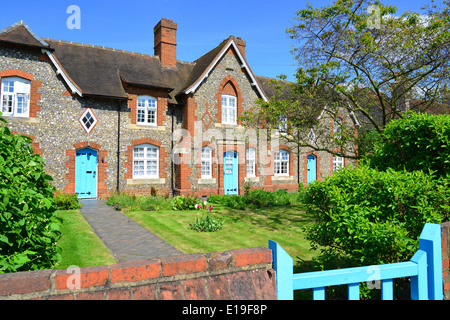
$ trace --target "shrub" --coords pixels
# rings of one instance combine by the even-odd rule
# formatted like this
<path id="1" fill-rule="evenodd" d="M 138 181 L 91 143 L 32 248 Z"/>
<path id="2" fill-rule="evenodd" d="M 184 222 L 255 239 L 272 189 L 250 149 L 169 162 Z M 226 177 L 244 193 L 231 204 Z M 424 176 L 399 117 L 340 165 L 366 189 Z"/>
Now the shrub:
<path id="1" fill-rule="evenodd" d="M 198 218 L 191 224 L 190 225 L 190 229 L 200 232 L 214 232 L 219 230 L 223 228 L 224 221 L 219 221 L 213 218 L 209 215 L 204 215 L 200 218 Z"/>
<path id="2" fill-rule="evenodd" d="M 133 194 L 121 193 L 116 193 L 107 198 L 106 204 L 113 207 L 115 210 L 136 211 L 154 211 L 158 210 L 169 209 L 171 206 L 170 202 L 163 196 L 137 196 Z"/>
<path id="3" fill-rule="evenodd" d="M 60 236 L 61 221 L 56 217 L 55 204 L 53 199 L 54 189 L 50 182 L 52 178 L 45 173 L 43 160 L 40 156 L 33 153 L 29 138 L 19 135 L 13 135 L 8 128 L 3 126 L 0 130 L 0 273 L 43 269 L 50 268 L 61 260 L 60 249 L 56 244 Z M 1 117 L 0 121 L 5 122 Z"/>
<path id="4" fill-rule="evenodd" d="M 390 263 L 409 260 L 418 248 L 418 238 L 425 223 L 438 223 L 448 218 L 450 211 L 449 203 L 450 199 L 450 192 L 447 179 L 434 180 L 428 175 L 420 171 L 411 172 L 388 170 L 381 172 L 361 165 L 358 169 L 343 168 L 322 182 L 313 182 L 306 191 L 305 199 L 308 209 L 315 217 L 316 223 L 306 229 L 306 236 L 314 249 L 322 248 L 322 263 L 331 257 L 345 259 L 352 265 L 361 263 L 366 265 Z"/>
<path id="5" fill-rule="evenodd" d="M 370 166 L 382 170 L 389 168 L 396 170 L 405 170 L 409 171 L 422 170 L 426 172 L 433 170 L 437 176 L 445 176 L 450 173 L 450 115 L 433 115 L 427 114 L 407 113 L 404 118 L 391 121 L 385 128 L 383 135 L 383 139 L 379 139 L 375 146 L 374 154 L 370 161 Z"/>
<path id="6" fill-rule="evenodd" d="M 213 195 L 208 198 L 208 202 L 216 203 L 221 204 L 230 208 L 241 210 L 245 210 L 246 208 L 255 209 L 264 207 L 277 206 L 281 206 L 290 205 L 292 202 L 292 194 L 290 194 L 285 190 L 278 190 L 275 192 L 271 192 L 263 190 L 253 189 L 255 190 L 248 190 L 248 188 L 243 196 L 233 195 Z"/>
<path id="7" fill-rule="evenodd" d="M 56 193 L 53 198 L 54 199 L 55 207 L 58 210 L 68 210 L 79 209 L 82 205 L 78 202 L 78 198 L 76 194 L 74 194 Z"/>
<path id="8" fill-rule="evenodd" d="M 194 197 L 190 196 L 178 196 L 172 199 L 172 209 L 175 210 L 195 210 L 196 208 L 196 204 L 201 204 L 200 200 Z"/>

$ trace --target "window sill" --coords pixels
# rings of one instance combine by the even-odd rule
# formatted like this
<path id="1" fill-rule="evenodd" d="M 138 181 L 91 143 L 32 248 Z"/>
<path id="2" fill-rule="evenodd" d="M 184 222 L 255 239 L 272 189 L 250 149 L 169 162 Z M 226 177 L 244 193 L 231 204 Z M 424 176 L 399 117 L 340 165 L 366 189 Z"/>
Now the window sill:
<path id="1" fill-rule="evenodd" d="M 280 175 L 278 176 L 272 176 L 271 180 L 272 182 L 277 181 L 295 181 L 295 177 L 294 176 L 284 175 Z"/>
<path id="2" fill-rule="evenodd" d="M 3 115 L 8 121 L 12 120 L 12 122 L 16 122 L 31 123 L 39 124 L 40 123 L 40 119 L 33 117 L 27 117 L 8 115 Z"/>
<path id="3" fill-rule="evenodd" d="M 128 124 L 128 129 L 137 130 L 153 130 L 162 131 L 166 131 L 166 127 L 164 126 L 148 125 L 144 125 L 130 124 L 129 126 Z"/>
<path id="4" fill-rule="evenodd" d="M 246 176 L 248 177 L 244 177 L 244 182 L 259 182 L 260 180 L 260 178 L 255 176 Z"/>
<path id="5" fill-rule="evenodd" d="M 202 178 L 198 180 L 198 184 L 215 184 L 217 183 L 217 179 L 215 178 Z"/>
<path id="6" fill-rule="evenodd" d="M 142 179 L 138 179 L 134 178 L 136 179 L 126 179 L 127 185 L 148 185 L 161 184 L 165 184 L 166 180 L 167 179 L 161 178 L 163 179 L 158 178 Z"/>

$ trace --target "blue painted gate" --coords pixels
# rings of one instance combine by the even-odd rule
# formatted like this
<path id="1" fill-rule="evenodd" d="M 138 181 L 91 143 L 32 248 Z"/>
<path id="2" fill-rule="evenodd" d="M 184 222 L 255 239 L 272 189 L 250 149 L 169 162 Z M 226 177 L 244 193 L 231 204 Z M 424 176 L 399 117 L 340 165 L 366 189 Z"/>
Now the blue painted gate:
<path id="1" fill-rule="evenodd" d="M 316 180 L 316 157 L 313 155 L 308 155 L 307 158 L 307 182 L 308 184 Z"/>
<path id="2" fill-rule="evenodd" d="M 224 153 L 224 195 L 238 195 L 238 156 L 237 152 L 233 151 L 228 151 Z"/>
<path id="3" fill-rule="evenodd" d="M 76 155 L 76 168 L 75 187 L 75 191 L 78 195 L 79 198 L 97 198 L 97 180 L 98 155 L 97 151 L 88 148 L 84 148 L 86 149 L 77 150 Z"/>
<path id="4" fill-rule="evenodd" d="M 293 290 L 313 289 L 313 300 L 325 300 L 325 286 L 348 285 L 348 300 L 356 300 L 360 299 L 359 283 L 379 281 L 382 300 L 393 300 L 393 278 L 410 277 L 412 300 L 443 300 L 442 248 L 441 225 L 426 223 L 419 239 L 419 249 L 409 261 L 405 262 L 371 266 L 293 274 L 293 260 L 276 241 L 269 240 L 269 247 L 272 251 L 273 265 L 275 272 L 277 299 L 282 300 L 293 300 Z"/>

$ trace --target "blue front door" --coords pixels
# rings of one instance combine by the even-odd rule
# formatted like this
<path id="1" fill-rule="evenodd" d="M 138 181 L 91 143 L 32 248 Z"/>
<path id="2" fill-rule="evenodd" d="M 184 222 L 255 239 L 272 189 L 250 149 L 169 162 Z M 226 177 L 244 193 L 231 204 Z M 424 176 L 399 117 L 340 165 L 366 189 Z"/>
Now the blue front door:
<path id="1" fill-rule="evenodd" d="M 313 155 L 308 155 L 307 160 L 307 182 L 308 184 L 316 180 L 316 157 Z"/>
<path id="2" fill-rule="evenodd" d="M 232 151 L 228 151 L 224 153 L 224 191 L 225 195 L 238 195 L 238 156 L 237 152 Z"/>
<path id="3" fill-rule="evenodd" d="M 75 188 L 75 192 L 77 193 L 79 198 L 96 198 L 97 196 L 97 151 L 90 149 L 86 148 L 86 149 L 77 150 L 76 155 L 76 167 Z"/>

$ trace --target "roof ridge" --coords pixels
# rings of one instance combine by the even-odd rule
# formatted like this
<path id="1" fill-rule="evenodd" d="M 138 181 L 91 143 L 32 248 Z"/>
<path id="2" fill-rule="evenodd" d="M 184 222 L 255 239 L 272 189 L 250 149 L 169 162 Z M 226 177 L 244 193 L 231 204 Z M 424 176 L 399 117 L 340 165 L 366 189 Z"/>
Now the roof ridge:
<path id="1" fill-rule="evenodd" d="M 13 30 L 17 27 L 19 26 L 23 26 L 30 34 L 33 38 L 45 47 L 49 47 L 49 44 L 44 41 L 43 38 L 40 37 L 32 31 L 30 27 L 23 21 L 25 20 L 21 20 L 17 22 L 1 30 L 0 29 L 0 34 L 7 33 Z"/>
<path id="2" fill-rule="evenodd" d="M 98 49 L 121 53 L 132 54 L 145 57 L 158 58 L 158 56 L 139 52 L 109 47 L 97 45 L 83 43 L 65 40 L 63 40 L 48 38 L 44 37 L 45 40 L 64 44 L 68 44 L 75 45 L 83 47 Z M 193 62 L 184 61 L 180 60 L 177 60 L 177 62 L 184 63 L 193 64 Z"/>

